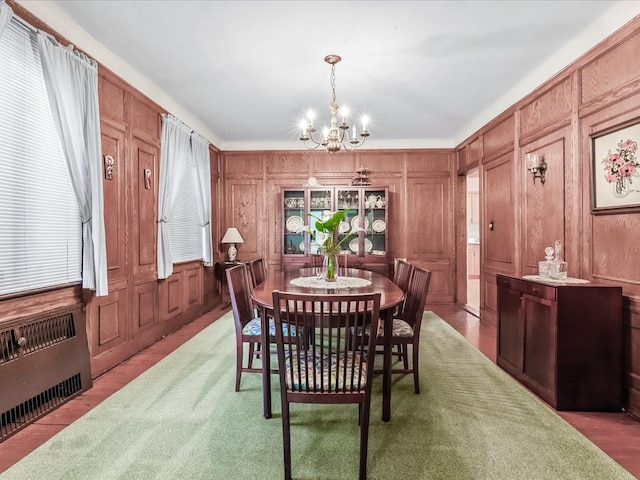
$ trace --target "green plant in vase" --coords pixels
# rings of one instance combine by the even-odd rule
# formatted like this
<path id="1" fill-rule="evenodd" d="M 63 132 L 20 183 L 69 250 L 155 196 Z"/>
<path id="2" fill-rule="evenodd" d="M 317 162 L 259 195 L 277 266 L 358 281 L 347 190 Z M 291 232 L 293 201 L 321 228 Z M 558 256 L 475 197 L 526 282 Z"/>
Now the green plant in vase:
<path id="1" fill-rule="evenodd" d="M 300 231 L 305 231 L 309 233 L 320 248 L 319 253 L 325 256 L 325 271 L 324 276 L 326 281 L 334 281 L 337 279 L 338 265 L 338 260 L 341 249 L 341 245 L 349 238 L 360 231 L 366 231 L 359 227 L 353 227 L 347 234 L 340 238 L 339 228 L 348 210 L 340 210 L 335 212 L 327 212 L 320 218 L 313 214 L 305 214 L 316 219 L 315 226 L 315 230 L 311 230 L 308 225 L 303 226 Z"/>

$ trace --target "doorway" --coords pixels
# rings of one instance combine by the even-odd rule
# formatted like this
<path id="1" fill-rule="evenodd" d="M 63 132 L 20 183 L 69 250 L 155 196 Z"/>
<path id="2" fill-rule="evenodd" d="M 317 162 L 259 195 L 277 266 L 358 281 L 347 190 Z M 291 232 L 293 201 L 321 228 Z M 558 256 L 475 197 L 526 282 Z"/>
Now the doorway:
<path id="1" fill-rule="evenodd" d="M 479 171 L 475 169 L 466 174 L 466 189 L 467 235 L 467 270 L 466 274 L 467 294 L 467 301 L 466 305 L 468 309 L 479 316 L 480 310 L 480 221 L 479 217 L 480 211 Z"/>

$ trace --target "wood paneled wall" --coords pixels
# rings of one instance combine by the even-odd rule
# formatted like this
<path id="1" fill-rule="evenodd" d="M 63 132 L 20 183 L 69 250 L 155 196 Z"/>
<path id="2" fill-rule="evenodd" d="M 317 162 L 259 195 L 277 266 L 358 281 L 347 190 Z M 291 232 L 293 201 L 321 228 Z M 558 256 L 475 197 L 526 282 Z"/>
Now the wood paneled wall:
<path id="1" fill-rule="evenodd" d="M 370 171 L 369 177 L 373 185 L 389 186 L 390 259 L 402 257 L 433 271 L 428 301 L 438 303 L 452 303 L 455 299 L 455 260 L 453 212 L 455 155 L 453 150 L 398 151 L 368 151 L 334 154 L 301 151 L 270 152 L 223 152 L 222 157 L 222 176 L 226 201 L 223 205 L 224 229 L 233 226 L 239 229 L 245 241 L 239 248 L 238 259 L 249 260 L 259 256 L 264 257 L 270 270 L 277 271 L 281 269 L 281 219 L 280 196 L 281 188 L 303 185 L 311 175 L 324 185 L 350 185 L 359 166 L 366 166 Z"/>
<path id="2" fill-rule="evenodd" d="M 84 301 L 92 371 L 94 377 L 114 366 L 218 304 L 221 299 L 213 268 L 205 268 L 200 261 L 176 265 L 172 276 L 162 282 L 157 279 L 156 258 L 158 177 L 160 157 L 161 115 L 165 111 L 100 64 L 99 69 L 99 90 L 102 154 L 114 157 L 114 173 L 111 179 L 103 178 L 109 296 L 98 297 L 77 287 L 66 288 L 0 301 L 1 318 L 12 318 L 51 308 L 69 305 Z M 219 152 L 211 146 L 211 181 L 214 218 L 213 239 L 220 238 L 218 213 L 219 191 Z M 64 44 L 69 43 L 49 27 L 10 0 L 9 4 L 16 14 L 35 26 L 55 35 Z M 145 168 L 151 171 L 151 188 L 145 188 Z"/>
<path id="3" fill-rule="evenodd" d="M 640 250 L 637 240 L 640 229 L 640 213 L 593 215 L 591 209 L 591 138 L 640 120 L 640 64 L 630 61 L 640 49 L 640 19 L 636 18 L 536 90 L 472 135 L 458 147 L 458 174 L 462 175 L 473 168 L 479 167 L 481 172 L 481 247 L 481 320 L 490 324 L 496 324 L 496 273 L 519 275 L 537 273 L 537 261 L 544 258 L 543 249 L 558 239 L 563 241 L 570 276 L 585 278 L 595 282 L 622 286 L 624 297 L 624 345 L 625 407 L 640 417 Z M 531 152 L 545 158 L 548 165 L 545 185 L 533 180 L 524 163 L 524 155 Z M 464 202 L 456 205 L 456 218 L 464 218 Z"/>
<path id="4" fill-rule="evenodd" d="M 110 155 L 115 159 L 115 170 L 112 179 L 104 179 L 105 223 L 107 242 L 109 293 L 107 297 L 88 297 L 87 302 L 89 341 L 94 375 L 100 374 L 216 305 L 221 301 L 213 268 L 205 268 L 201 262 L 191 262 L 175 265 L 173 274 L 165 280 L 157 280 L 157 215 L 160 156 L 161 114 L 166 112 L 105 68 L 99 68 L 99 92 L 103 156 Z M 217 212 L 218 172 L 218 152 L 212 147 L 210 151 L 212 170 L 211 182 L 214 212 Z M 150 172 L 150 188 L 146 188 L 146 171 Z M 218 230 L 214 224 L 213 233 L 218 237 Z"/>

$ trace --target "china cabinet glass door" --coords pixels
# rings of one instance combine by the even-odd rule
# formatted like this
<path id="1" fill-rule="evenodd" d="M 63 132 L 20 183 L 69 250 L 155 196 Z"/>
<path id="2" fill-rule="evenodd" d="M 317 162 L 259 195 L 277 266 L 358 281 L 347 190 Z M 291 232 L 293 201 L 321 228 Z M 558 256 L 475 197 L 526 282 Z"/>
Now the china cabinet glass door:
<path id="1" fill-rule="evenodd" d="M 336 190 L 336 198 L 337 210 L 347 210 L 343 220 L 339 228 L 339 237 L 341 241 L 356 226 L 360 226 L 362 219 L 360 212 L 360 190 L 356 188 L 352 188 L 345 187 Z M 359 243 L 360 235 L 353 235 L 341 245 L 343 253 L 360 253 L 360 248 Z"/>
<path id="2" fill-rule="evenodd" d="M 382 189 L 369 188 L 363 190 L 364 202 L 364 227 L 366 231 L 364 238 L 363 246 L 365 254 L 381 255 L 385 255 L 387 242 L 386 240 L 387 230 L 387 189 Z"/>
<path id="3" fill-rule="evenodd" d="M 309 205 L 310 203 L 309 216 L 303 220 L 305 220 L 305 224 L 308 224 L 311 230 L 315 232 L 315 224 L 317 219 L 322 219 L 326 217 L 325 212 L 333 212 L 332 189 L 328 188 L 326 189 L 322 189 L 313 189 L 309 190 Z M 309 249 L 309 253 L 314 254 L 319 253 L 319 245 L 310 240 Z"/>
<path id="4" fill-rule="evenodd" d="M 302 190 L 284 190 L 283 195 L 284 222 L 283 249 L 283 254 L 288 255 L 303 254 L 305 249 L 305 236 L 303 232 L 298 230 L 305 224 L 305 192 Z"/>

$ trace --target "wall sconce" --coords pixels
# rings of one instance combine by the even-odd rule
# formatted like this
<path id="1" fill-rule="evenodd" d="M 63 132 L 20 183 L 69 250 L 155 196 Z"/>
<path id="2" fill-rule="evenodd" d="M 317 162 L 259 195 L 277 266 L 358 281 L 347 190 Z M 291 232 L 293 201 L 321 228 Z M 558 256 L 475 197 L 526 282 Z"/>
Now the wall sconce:
<path id="1" fill-rule="evenodd" d="M 232 263 L 236 263 L 237 251 L 236 244 L 241 243 L 245 243 L 241 235 L 237 229 L 233 227 L 227 229 L 221 241 L 222 244 L 230 244 L 228 251 L 228 261 Z"/>
<path id="2" fill-rule="evenodd" d="M 533 153 L 527 153 L 525 156 L 526 168 L 531 172 L 533 176 L 533 181 L 535 185 L 535 178 L 540 178 L 541 183 L 544 184 L 545 182 L 545 175 L 547 168 L 547 164 L 543 157 L 539 160 L 537 154 Z"/>

